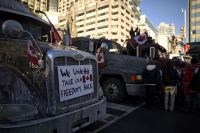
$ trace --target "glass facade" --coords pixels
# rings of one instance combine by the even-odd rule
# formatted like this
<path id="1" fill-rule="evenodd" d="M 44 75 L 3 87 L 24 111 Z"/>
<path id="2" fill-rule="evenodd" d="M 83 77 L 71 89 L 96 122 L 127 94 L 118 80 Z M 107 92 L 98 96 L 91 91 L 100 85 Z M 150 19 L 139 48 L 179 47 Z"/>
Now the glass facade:
<path id="1" fill-rule="evenodd" d="M 189 32 L 190 30 L 189 35 L 190 33 L 189 37 L 189 40 L 191 43 L 196 42 L 200 42 L 200 0 L 189 0 Z"/>

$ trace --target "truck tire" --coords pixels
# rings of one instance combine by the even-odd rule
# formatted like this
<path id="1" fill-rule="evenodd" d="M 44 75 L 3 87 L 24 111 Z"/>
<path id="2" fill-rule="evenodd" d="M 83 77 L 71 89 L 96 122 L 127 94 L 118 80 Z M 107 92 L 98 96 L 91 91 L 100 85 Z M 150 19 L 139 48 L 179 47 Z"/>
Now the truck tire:
<path id="1" fill-rule="evenodd" d="M 102 88 L 104 92 L 104 94 L 107 98 L 107 101 L 119 103 L 120 102 L 124 99 L 126 93 L 125 92 L 125 87 L 123 83 L 123 82 L 118 79 L 114 78 L 109 78 L 105 80 L 102 84 Z"/>

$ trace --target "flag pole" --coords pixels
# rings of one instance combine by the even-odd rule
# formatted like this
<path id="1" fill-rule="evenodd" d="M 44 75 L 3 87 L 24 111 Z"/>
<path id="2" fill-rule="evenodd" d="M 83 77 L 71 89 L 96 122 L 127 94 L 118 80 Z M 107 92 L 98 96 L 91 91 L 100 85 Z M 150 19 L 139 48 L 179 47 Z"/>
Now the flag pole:
<path id="1" fill-rule="evenodd" d="M 52 27 L 53 29 L 56 33 L 60 41 L 61 40 L 62 40 L 55 27 L 52 23 L 47 15 L 44 11 L 39 10 L 35 10 L 36 13 L 42 13 L 44 16 L 45 14 L 45 16 L 47 19 L 49 23 Z M 59 42 L 58 41 L 58 43 L 59 43 Z"/>

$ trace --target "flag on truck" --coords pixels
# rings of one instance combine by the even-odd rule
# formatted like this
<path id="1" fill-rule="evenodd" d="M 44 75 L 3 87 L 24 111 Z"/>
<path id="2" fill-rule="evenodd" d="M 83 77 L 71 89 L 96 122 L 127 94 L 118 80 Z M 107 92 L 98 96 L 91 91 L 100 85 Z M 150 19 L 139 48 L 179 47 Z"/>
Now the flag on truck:
<path id="1" fill-rule="evenodd" d="M 142 45 L 142 44 L 146 43 L 148 39 L 148 35 L 147 32 L 144 32 L 144 33 L 137 36 L 136 36 L 129 41 L 130 42 L 132 46 L 134 46 L 138 44 Z"/>
<path id="2" fill-rule="evenodd" d="M 104 56 L 103 49 L 101 47 L 97 49 L 96 57 L 98 65 L 99 72 L 104 68 L 105 64 Z"/>
<path id="3" fill-rule="evenodd" d="M 58 43 L 62 41 L 62 40 L 58 32 L 53 25 L 52 23 L 51 28 L 50 34 L 51 36 L 51 43 Z"/>
<path id="4" fill-rule="evenodd" d="M 36 44 L 35 39 L 34 41 L 32 37 L 29 41 L 28 39 L 27 47 L 27 51 L 28 61 L 35 65 L 39 66 L 39 61 L 38 63 L 39 60 L 36 53 Z"/>

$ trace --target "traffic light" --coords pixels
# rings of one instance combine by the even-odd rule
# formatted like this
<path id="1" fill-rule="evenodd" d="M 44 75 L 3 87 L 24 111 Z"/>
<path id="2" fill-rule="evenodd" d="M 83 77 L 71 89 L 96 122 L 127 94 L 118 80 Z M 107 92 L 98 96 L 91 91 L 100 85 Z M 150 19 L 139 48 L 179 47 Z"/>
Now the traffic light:
<path id="1" fill-rule="evenodd" d="M 185 28 L 183 27 L 179 30 L 181 30 L 181 35 L 183 41 L 185 38 Z"/>

